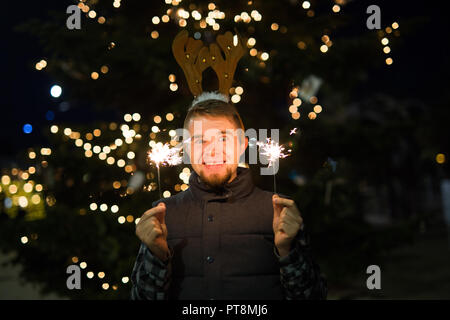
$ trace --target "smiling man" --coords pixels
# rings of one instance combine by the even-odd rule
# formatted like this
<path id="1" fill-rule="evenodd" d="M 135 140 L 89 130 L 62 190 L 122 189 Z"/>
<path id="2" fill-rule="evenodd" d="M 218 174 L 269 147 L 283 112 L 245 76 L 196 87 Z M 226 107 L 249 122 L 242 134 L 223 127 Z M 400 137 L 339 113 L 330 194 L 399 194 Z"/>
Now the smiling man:
<path id="1" fill-rule="evenodd" d="M 250 169 L 238 166 L 240 157 L 248 146 L 248 141 L 244 134 L 244 125 L 235 107 L 229 103 L 226 96 L 219 94 L 204 93 L 194 101 L 185 119 L 184 128 L 189 131 L 190 137 L 185 145 L 185 152 L 189 155 L 193 171 L 190 176 L 188 189 L 173 196 L 153 202 L 153 207 L 144 213 L 136 227 L 136 234 L 142 243 L 133 269 L 131 298 L 155 300 L 172 299 L 230 299 L 268 299 L 272 300 L 293 299 L 325 299 L 327 294 L 326 282 L 320 274 L 319 268 L 312 258 L 308 242 L 304 231 L 303 220 L 294 201 L 261 189 L 253 184 Z"/>

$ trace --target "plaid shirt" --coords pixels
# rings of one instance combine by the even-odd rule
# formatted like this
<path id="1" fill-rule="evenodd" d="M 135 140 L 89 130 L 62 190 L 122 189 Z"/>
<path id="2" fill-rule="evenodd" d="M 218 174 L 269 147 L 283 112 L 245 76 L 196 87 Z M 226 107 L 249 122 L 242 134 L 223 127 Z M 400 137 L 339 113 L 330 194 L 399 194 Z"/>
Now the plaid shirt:
<path id="1" fill-rule="evenodd" d="M 309 244 L 309 238 L 302 226 L 294 240 L 292 248 L 288 255 L 280 257 L 274 244 L 274 255 L 278 258 L 280 269 L 280 279 L 284 292 L 286 300 L 321 299 L 326 299 L 327 293 L 327 285 L 325 279 L 321 276 L 319 266 L 313 261 Z M 131 276 L 132 284 L 131 299 L 136 300 L 167 300 L 171 277 L 171 262 L 173 255 L 173 249 L 169 245 L 170 255 L 167 262 L 163 262 L 152 254 L 150 250 L 142 243 Z"/>

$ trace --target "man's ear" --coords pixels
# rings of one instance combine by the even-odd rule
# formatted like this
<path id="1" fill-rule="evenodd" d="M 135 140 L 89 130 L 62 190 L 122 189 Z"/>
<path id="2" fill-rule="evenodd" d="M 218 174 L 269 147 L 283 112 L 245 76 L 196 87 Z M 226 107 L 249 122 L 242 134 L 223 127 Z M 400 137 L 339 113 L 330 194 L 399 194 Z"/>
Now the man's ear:
<path id="1" fill-rule="evenodd" d="M 241 157 L 243 153 L 244 153 L 248 146 L 248 137 L 246 136 L 244 136 L 244 142 L 240 144 L 239 156 L 240 155 Z"/>

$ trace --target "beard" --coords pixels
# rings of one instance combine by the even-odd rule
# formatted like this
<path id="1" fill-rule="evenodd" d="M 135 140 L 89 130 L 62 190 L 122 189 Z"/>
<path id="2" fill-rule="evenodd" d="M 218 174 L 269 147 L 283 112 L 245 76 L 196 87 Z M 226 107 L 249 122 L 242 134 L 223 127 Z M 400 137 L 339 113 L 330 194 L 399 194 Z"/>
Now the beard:
<path id="1" fill-rule="evenodd" d="M 221 175 L 217 174 L 212 174 L 208 176 L 206 176 L 202 173 L 200 176 L 201 180 L 216 192 L 221 191 L 225 188 L 224 187 L 230 179 L 232 175 L 232 171 L 230 168 L 226 168 L 226 173 Z"/>

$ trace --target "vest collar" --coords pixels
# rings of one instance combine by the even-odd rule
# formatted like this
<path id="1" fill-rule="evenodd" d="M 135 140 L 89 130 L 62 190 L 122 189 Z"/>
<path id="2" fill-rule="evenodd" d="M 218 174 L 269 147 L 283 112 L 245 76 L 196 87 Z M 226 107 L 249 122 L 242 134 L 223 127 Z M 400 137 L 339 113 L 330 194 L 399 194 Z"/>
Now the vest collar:
<path id="1" fill-rule="evenodd" d="M 193 169 L 190 176 L 189 181 L 189 187 L 196 198 L 208 201 L 220 200 L 231 201 L 245 197 L 253 191 L 254 186 L 252 178 L 250 168 L 237 167 L 237 175 L 235 179 L 228 183 L 224 186 L 223 190 L 217 191 L 212 189 L 201 180 L 197 173 Z"/>

